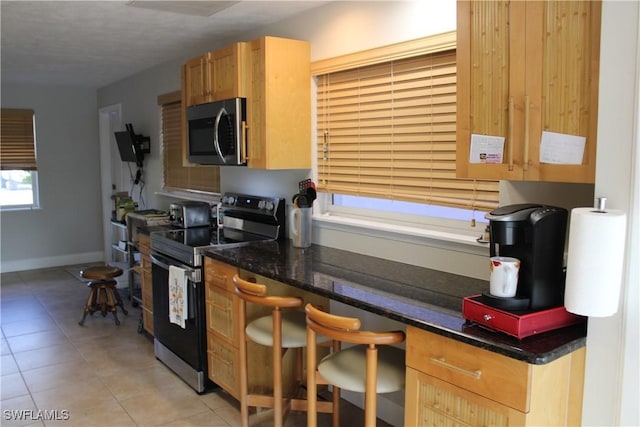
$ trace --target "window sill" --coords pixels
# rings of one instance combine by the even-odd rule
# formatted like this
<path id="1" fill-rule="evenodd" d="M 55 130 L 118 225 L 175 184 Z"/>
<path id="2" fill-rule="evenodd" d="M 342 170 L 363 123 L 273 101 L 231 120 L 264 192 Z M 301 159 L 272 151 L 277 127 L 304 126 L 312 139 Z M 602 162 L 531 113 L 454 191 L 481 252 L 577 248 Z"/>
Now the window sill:
<path id="1" fill-rule="evenodd" d="M 475 235 L 451 229 L 444 230 L 442 229 L 402 225 L 326 213 L 313 215 L 314 225 L 321 228 L 358 234 L 408 243 L 454 250 L 483 256 L 487 255 L 489 243 L 481 243 L 476 240 L 483 231 L 479 229 Z"/>
<path id="2" fill-rule="evenodd" d="M 32 211 L 41 210 L 40 206 L 33 206 L 29 205 L 31 206 L 6 206 L 0 207 L 0 212 L 9 212 L 28 211 Z"/>

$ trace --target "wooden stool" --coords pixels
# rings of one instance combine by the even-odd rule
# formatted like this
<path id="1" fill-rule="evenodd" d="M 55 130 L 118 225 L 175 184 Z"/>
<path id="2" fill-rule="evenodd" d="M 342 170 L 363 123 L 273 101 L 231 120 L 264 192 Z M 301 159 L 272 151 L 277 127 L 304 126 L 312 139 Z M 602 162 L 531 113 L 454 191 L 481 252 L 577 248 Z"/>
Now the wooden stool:
<path id="1" fill-rule="evenodd" d="M 404 341 L 405 335 L 402 331 L 377 332 L 360 330 L 361 324 L 359 319 L 334 315 L 322 311 L 309 304 L 304 307 L 307 315 L 307 349 L 308 427 L 316 427 L 318 404 L 315 391 L 318 384 L 333 384 L 333 427 L 339 426 L 339 399 L 340 389 L 365 393 L 365 427 L 376 427 L 376 401 L 377 393 L 386 393 L 401 390 L 405 383 L 405 351 L 390 345 Z M 333 352 L 317 363 L 316 342 L 318 334 L 331 339 L 333 343 Z M 340 342 L 357 344 L 340 351 Z"/>
<path id="2" fill-rule="evenodd" d="M 109 312 L 113 313 L 116 325 L 120 324 L 117 314 L 117 307 L 120 306 L 124 314 L 128 315 L 127 311 L 124 307 L 123 302 L 116 287 L 117 283 L 114 278 L 122 275 L 123 271 L 119 268 L 107 265 L 87 268 L 81 271 L 81 277 L 91 280 L 88 284 L 90 291 L 84 310 L 83 316 L 78 325 L 83 325 L 87 314 L 93 315 L 94 312 L 101 311 L 103 318 Z"/>

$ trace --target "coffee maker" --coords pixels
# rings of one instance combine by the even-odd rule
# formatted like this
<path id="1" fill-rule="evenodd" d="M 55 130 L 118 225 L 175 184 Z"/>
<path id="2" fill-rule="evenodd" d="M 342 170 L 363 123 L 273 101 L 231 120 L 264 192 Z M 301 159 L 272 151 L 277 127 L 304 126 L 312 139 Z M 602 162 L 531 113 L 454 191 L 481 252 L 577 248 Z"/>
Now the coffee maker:
<path id="1" fill-rule="evenodd" d="M 500 207 L 486 214 L 485 218 L 489 219 L 490 241 L 490 256 L 514 257 L 521 261 L 516 295 L 512 298 L 492 296 L 489 291 L 482 293 L 481 302 L 489 306 L 509 311 L 518 312 L 538 311 L 563 305 L 565 276 L 563 268 L 563 259 L 568 211 L 562 208 L 537 204 L 516 204 Z"/>

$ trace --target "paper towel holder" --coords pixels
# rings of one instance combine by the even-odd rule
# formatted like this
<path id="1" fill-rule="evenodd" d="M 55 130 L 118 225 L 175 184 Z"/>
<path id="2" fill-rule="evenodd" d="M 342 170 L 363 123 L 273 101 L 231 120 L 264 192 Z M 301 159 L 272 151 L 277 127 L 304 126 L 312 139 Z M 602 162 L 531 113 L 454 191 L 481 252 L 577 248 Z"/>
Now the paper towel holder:
<path id="1" fill-rule="evenodd" d="M 618 309 L 623 277 L 624 263 L 624 243 L 619 244 L 626 234 L 626 214 L 619 210 L 606 210 L 607 197 L 596 197 L 594 208 L 576 208 L 572 209 L 569 234 L 568 255 L 565 286 L 565 307 L 567 311 L 579 315 L 593 317 L 606 317 L 614 315 Z M 591 235 L 593 229 L 601 230 L 603 228 L 608 229 L 610 233 L 604 248 L 584 241 Z M 600 259 L 603 255 L 608 259 Z"/>

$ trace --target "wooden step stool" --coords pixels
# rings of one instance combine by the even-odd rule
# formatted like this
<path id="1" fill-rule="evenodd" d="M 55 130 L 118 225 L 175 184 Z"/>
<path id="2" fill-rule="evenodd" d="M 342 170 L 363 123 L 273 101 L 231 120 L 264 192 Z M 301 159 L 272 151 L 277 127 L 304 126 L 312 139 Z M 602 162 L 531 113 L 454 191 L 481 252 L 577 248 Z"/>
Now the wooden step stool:
<path id="1" fill-rule="evenodd" d="M 128 315 L 127 311 L 124 307 L 123 302 L 116 287 L 117 283 L 114 278 L 121 276 L 123 272 L 120 268 L 107 265 L 86 268 L 81 271 L 81 277 L 91 280 L 88 284 L 90 291 L 84 310 L 83 316 L 78 325 L 83 325 L 87 314 L 93 315 L 94 312 L 100 311 L 104 317 L 109 312 L 113 313 L 116 325 L 120 324 L 117 314 L 117 307 L 120 306 L 124 314 Z"/>

